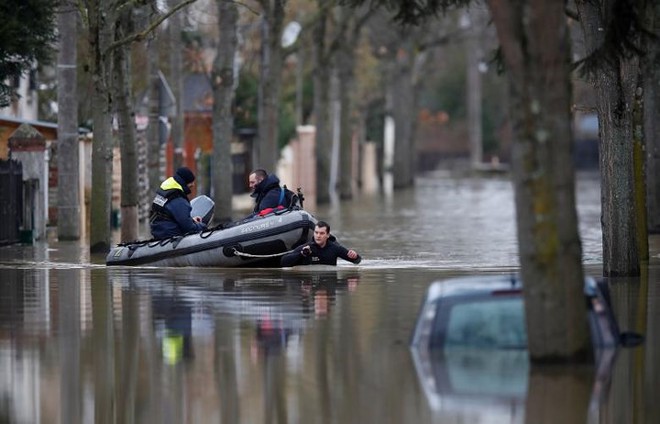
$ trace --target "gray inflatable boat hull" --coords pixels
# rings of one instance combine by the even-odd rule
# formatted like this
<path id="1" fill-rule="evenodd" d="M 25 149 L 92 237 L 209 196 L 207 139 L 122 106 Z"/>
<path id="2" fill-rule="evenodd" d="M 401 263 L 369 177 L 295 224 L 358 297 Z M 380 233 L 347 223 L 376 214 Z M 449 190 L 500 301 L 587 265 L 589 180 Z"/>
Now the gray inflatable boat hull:
<path id="1" fill-rule="evenodd" d="M 312 240 L 314 227 L 317 221 L 312 215 L 303 210 L 287 210 L 223 229 L 212 230 L 161 240 L 144 241 L 118 245 L 112 248 L 106 258 L 106 265 L 137 266 L 196 267 L 255 267 L 278 266 L 281 254 Z"/>

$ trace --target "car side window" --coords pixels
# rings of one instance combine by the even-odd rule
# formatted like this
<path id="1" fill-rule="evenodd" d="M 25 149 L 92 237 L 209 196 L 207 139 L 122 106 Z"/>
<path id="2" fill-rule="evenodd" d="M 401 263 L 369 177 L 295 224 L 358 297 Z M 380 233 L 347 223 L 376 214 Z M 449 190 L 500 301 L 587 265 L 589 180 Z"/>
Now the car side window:
<path id="1" fill-rule="evenodd" d="M 520 298 L 501 298 L 469 302 L 455 303 L 448 312 L 444 340 L 444 347 L 450 347 L 454 346 L 505 349 L 517 349 L 526 348 L 527 344 L 523 302 Z"/>

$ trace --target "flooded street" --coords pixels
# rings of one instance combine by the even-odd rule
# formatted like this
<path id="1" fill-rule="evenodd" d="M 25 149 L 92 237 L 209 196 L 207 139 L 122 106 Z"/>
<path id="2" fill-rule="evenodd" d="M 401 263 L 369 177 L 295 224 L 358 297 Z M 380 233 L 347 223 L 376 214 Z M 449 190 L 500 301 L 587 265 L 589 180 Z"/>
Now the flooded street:
<path id="1" fill-rule="evenodd" d="M 518 263 L 512 184 L 507 178 L 455 178 L 432 176 L 418 179 L 416 188 L 394 194 L 366 196 L 310 212 L 329 223 L 341 243 L 358 251 L 364 259 L 358 267 L 344 262 L 335 269 L 210 269 L 105 267 L 103 258 L 90 258 L 85 247 L 74 242 L 0 247 L 0 423 L 524 423 L 659 423 L 660 409 L 654 404 L 660 387 L 660 239 L 650 239 L 652 260 L 641 279 L 617 279 L 610 282 L 614 306 L 621 328 L 645 334 L 646 342 L 641 347 L 620 350 L 605 369 L 532 369 L 518 351 L 513 354 L 469 355 L 443 360 L 410 352 L 409 342 L 422 299 L 430 282 L 455 276 L 515 273 Z M 601 276 L 600 191 L 596 174 L 580 175 L 577 197 L 585 268 L 588 275 Z"/>

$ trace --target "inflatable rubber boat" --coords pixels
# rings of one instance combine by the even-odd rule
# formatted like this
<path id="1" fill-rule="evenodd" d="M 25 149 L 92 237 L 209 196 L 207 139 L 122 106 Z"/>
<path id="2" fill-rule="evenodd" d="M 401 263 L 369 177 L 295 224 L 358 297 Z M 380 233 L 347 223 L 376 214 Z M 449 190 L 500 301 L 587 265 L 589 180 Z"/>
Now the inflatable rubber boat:
<path id="1" fill-rule="evenodd" d="M 244 222 L 236 223 L 226 228 L 213 228 L 196 233 L 159 240 L 140 241 L 120 244 L 112 248 L 106 258 L 106 265 L 137 266 L 199 267 L 278 267 L 283 254 L 302 244 L 312 240 L 314 227 L 317 221 L 311 214 L 302 209 L 284 209 Z"/>

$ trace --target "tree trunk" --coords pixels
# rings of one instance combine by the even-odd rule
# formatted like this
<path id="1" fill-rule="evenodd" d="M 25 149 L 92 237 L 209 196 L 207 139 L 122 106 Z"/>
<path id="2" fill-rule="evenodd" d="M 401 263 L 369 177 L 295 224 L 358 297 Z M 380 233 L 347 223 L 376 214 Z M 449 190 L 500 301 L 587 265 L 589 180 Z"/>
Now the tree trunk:
<path id="1" fill-rule="evenodd" d="M 149 81 L 148 123 L 147 132 L 147 164 L 148 184 L 150 193 L 154 193 L 159 186 L 162 178 L 160 170 L 161 164 L 160 125 L 159 119 L 160 113 L 160 81 L 158 73 L 159 69 L 158 62 L 158 43 L 156 38 L 150 40 L 147 46 Z"/>
<path id="2" fill-rule="evenodd" d="M 114 91 L 116 95 L 116 106 L 121 156 L 121 196 L 120 200 L 121 210 L 121 243 L 138 240 L 138 216 L 139 194 L 137 171 L 138 167 L 137 152 L 137 140 L 135 122 L 135 114 L 133 108 L 133 99 L 130 80 L 132 69 L 130 57 L 130 45 L 122 45 L 114 51 Z M 132 19 L 133 10 L 129 9 L 124 11 L 116 26 L 115 40 L 121 40 L 132 32 L 133 28 Z"/>
<path id="3" fill-rule="evenodd" d="M 586 311 L 584 306 L 582 257 L 575 202 L 575 180 L 571 151 L 573 139 L 570 112 L 571 97 L 569 60 L 570 56 L 563 2 L 492 0 L 487 0 L 500 43 L 512 94 L 512 119 L 514 134 L 512 161 L 522 279 L 525 283 L 524 290 L 529 352 L 532 361 L 586 362 L 592 359 Z"/>
<path id="4" fill-rule="evenodd" d="M 83 423 L 83 385 L 81 375 L 84 367 L 81 361 L 82 343 L 83 338 L 81 332 L 81 309 L 80 294 L 82 285 L 80 269 L 56 269 L 51 276 L 57 283 L 57 298 L 58 318 L 57 330 L 62 338 L 58 344 L 60 379 L 59 389 L 60 399 L 60 418 L 59 422 L 73 424 Z"/>
<path id="5" fill-rule="evenodd" d="M 111 210 L 113 146 L 111 124 L 111 100 L 108 77 L 111 73 L 111 59 L 107 49 L 112 39 L 112 31 L 109 23 L 113 21 L 109 16 L 107 0 L 88 1 L 89 36 L 88 40 L 91 57 L 89 65 L 93 87 L 92 95 L 94 107 L 93 113 L 94 135 L 92 153 L 92 182 L 90 232 L 90 252 L 95 253 L 104 253 L 110 250 L 111 237 L 110 218 Z"/>
<path id="6" fill-rule="evenodd" d="M 393 78 L 390 89 L 393 90 L 393 113 L 395 124 L 394 160 L 392 169 L 393 177 L 393 188 L 398 189 L 413 186 L 413 180 L 411 167 L 413 154 L 411 147 L 412 123 L 416 118 L 415 96 L 413 82 L 413 63 L 415 59 L 411 40 L 405 38 L 399 46 L 399 52 L 395 57 Z"/>
<path id="7" fill-rule="evenodd" d="M 639 275 L 639 264 L 640 256 L 635 215 L 635 191 L 633 166 L 632 117 L 632 105 L 624 100 L 625 95 L 620 84 L 624 82 L 612 74 L 600 73 L 597 83 L 597 103 L 601 141 L 601 156 L 600 160 L 603 246 L 603 257 L 604 275 L 609 276 L 632 276 Z"/>
<path id="8" fill-rule="evenodd" d="M 386 63 L 385 79 L 386 101 L 386 112 L 394 121 L 393 147 L 387 134 L 384 146 L 384 167 L 386 172 L 392 172 L 392 189 L 402 189 L 414 185 L 414 175 L 416 167 L 416 153 L 414 136 L 416 131 L 419 91 L 422 79 L 420 69 L 424 66 L 428 53 L 424 51 L 418 51 L 414 44 L 413 39 L 417 40 L 418 35 L 410 33 L 403 33 L 399 30 L 395 36 L 391 36 L 387 42 L 388 55 L 382 58 Z"/>
<path id="9" fill-rule="evenodd" d="M 648 261 L 649 257 L 647 208 L 646 201 L 645 160 L 644 156 L 645 144 L 645 137 L 643 129 L 644 125 L 644 111 L 645 107 L 643 99 L 643 83 L 644 79 L 638 66 L 637 85 L 635 92 L 632 121 L 633 133 L 633 174 L 635 213 L 636 234 L 640 261 Z"/>
<path id="10" fill-rule="evenodd" d="M 219 422 L 224 423 L 238 423 L 242 422 L 241 409 L 241 400 L 239 378 L 238 376 L 237 355 L 235 350 L 228 347 L 235 345 L 233 332 L 226 326 L 222 323 L 220 318 L 216 318 L 214 324 L 213 373 L 216 392 L 221 394 L 218 400 L 218 404 L 220 411 Z"/>
<path id="11" fill-rule="evenodd" d="M 97 253 L 109 251 L 111 239 L 110 216 L 111 212 L 113 141 L 111 121 L 112 117 L 112 96 L 110 76 L 113 75 L 113 50 L 121 47 L 123 43 L 113 44 L 113 31 L 118 22 L 116 1 L 108 0 L 85 0 L 80 4 L 81 12 L 85 14 L 88 33 L 89 60 L 87 68 L 90 73 L 93 86 L 92 94 L 94 134 L 92 153 L 92 188 L 90 214 L 90 252 Z M 160 18 L 164 19 L 171 14 L 196 0 L 184 0 L 169 12 Z M 127 43 L 140 39 L 142 35 L 132 34 L 123 41 Z M 156 157 L 159 163 L 160 151 L 149 155 L 149 159 Z M 146 33 L 153 31 L 158 25 L 152 25 Z M 156 181 L 154 189 L 159 185 Z"/>
<path id="12" fill-rule="evenodd" d="M 259 0 L 265 15 L 262 24 L 262 35 L 259 92 L 258 123 L 258 144 L 257 165 L 271 172 L 275 170 L 279 156 L 278 141 L 279 114 L 282 70 L 283 62 L 281 41 L 284 19 L 284 8 L 287 0 Z"/>
<path id="13" fill-rule="evenodd" d="M 420 110 L 420 102 L 421 92 L 424 87 L 425 77 L 430 71 L 427 69 L 432 62 L 430 58 L 433 52 L 427 49 L 416 53 L 414 57 L 412 73 L 412 106 L 413 112 L 409 126 L 409 146 L 410 150 L 409 161 L 410 176 L 409 185 L 414 185 L 416 172 L 418 168 L 417 141 L 418 118 Z"/>
<path id="14" fill-rule="evenodd" d="M 58 182 L 57 196 L 58 202 L 58 216 L 57 231 L 59 240 L 79 240 L 81 235 L 81 205 L 79 177 L 79 157 L 78 124 L 77 114 L 78 109 L 77 74 L 77 30 L 78 14 L 74 5 L 66 1 L 62 6 L 62 10 L 58 15 L 59 48 L 58 55 L 58 136 L 57 150 Z"/>
<path id="15" fill-rule="evenodd" d="M 339 78 L 340 125 L 340 151 L 339 194 L 341 199 L 352 199 L 355 185 L 355 175 L 353 175 L 353 151 L 354 125 L 352 117 L 354 112 L 352 98 L 355 87 L 354 66 L 355 68 L 355 51 L 353 47 L 348 47 L 356 45 L 352 43 L 344 46 L 338 53 L 337 59 Z"/>
<path id="16" fill-rule="evenodd" d="M 595 421 L 589 414 L 592 394 L 594 390 L 594 367 L 557 367 L 550 365 L 540 366 L 532 365 L 528 372 L 529 377 L 527 387 L 524 411 L 524 422 L 528 424 L 575 423 L 587 423 Z M 603 384 L 599 382 L 595 384 Z"/>
<path id="17" fill-rule="evenodd" d="M 614 58 L 615 63 L 608 61 L 595 76 L 600 137 L 601 137 L 600 156 L 603 250 L 604 274 L 608 276 L 637 276 L 640 271 L 639 259 L 645 255 L 640 250 L 638 230 L 640 201 L 636 201 L 637 194 L 645 195 L 635 183 L 635 142 L 633 138 L 633 105 L 639 67 L 639 61 L 635 56 L 624 59 Z M 602 3 L 581 0 L 576 2 L 585 39 L 586 53 L 590 54 L 602 46 L 605 40 L 605 35 L 603 30 L 608 24 L 602 20 L 604 11 L 610 9 L 610 0 Z"/>
<path id="18" fill-rule="evenodd" d="M 234 74 L 234 68 L 237 44 L 237 31 L 238 11 L 235 3 L 217 0 L 219 19 L 218 18 L 219 37 L 218 44 L 219 48 L 213 66 L 211 81 L 214 93 L 213 114 L 213 166 L 211 167 L 213 195 L 216 202 L 215 213 L 215 219 L 220 222 L 230 222 L 232 218 L 232 203 L 233 187 L 231 175 L 233 175 L 231 152 L 231 145 L 233 134 L 233 120 L 232 105 L 234 97 L 236 76 Z"/>
<path id="19" fill-rule="evenodd" d="M 94 384 L 93 389 L 94 406 L 93 411 L 95 423 L 117 423 L 116 389 L 115 350 L 116 343 L 115 338 L 113 297 L 112 286 L 106 278 L 98 279 L 92 277 L 91 292 L 91 316 L 93 328 L 91 339 L 91 351 L 93 367 L 89 376 L 101 384 Z"/>
<path id="20" fill-rule="evenodd" d="M 183 60 L 182 55 L 183 47 L 181 35 L 182 29 L 182 21 L 181 12 L 177 12 L 169 18 L 170 42 L 170 76 L 169 80 L 171 89 L 176 102 L 175 109 L 175 114 L 172 118 L 171 137 L 174 151 L 173 160 L 173 168 L 176 169 L 183 165 L 184 128 L 185 124 L 183 102 Z M 180 2 L 178 0 L 170 0 L 170 7 L 173 7 Z"/>
<path id="21" fill-rule="evenodd" d="M 360 41 L 361 31 L 369 15 L 358 14 L 355 9 L 346 7 L 339 7 L 340 20 L 344 22 L 345 30 L 340 29 L 339 40 L 339 47 L 336 60 L 340 82 L 339 93 L 341 115 L 340 122 L 340 155 L 339 194 L 341 199 L 351 199 L 357 186 L 357 175 L 353 175 L 354 169 L 353 144 L 356 133 L 355 111 L 353 99 L 355 95 L 355 72 L 357 47 Z"/>
<path id="22" fill-rule="evenodd" d="M 314 30 L 314 63 L 315 67 L 313 79 L 314 87 L 314 104 L 313 109 L 314 123 L 316 127 L 316 145 L 317 177 L 317 205 L 330 202 L 329 184 L 330 180 L 330 165 L 332 153 L 332 143 L 330 121 L 330 62 L 326 44 L 326 30 L 329 10 L 319 1 L 319 18 L 316 22 Z"/>
<path id="23" fill-rule="evenodd" d="M 141 303 L 140 298 L 129 290 L 122 291 L 121 308 L 122 319 L 121 326 L 122 339 L 121 350 L 117 352 L 120 358 L 120 374 L 114 378 L 119 379 L 116 389 L 116 397 L 118 422 L 125 424 L 133 424 L 137 421 L 137 391 L 138 381 L 141 374 L 139 366 L 141 349 L 140 342 L 142 321 L 140 319 Z"/>
<path id="24" fill-rule="evenodd" d="M 470 164 L 472 169 L 479 169 L 483 160 L 482 112 L 482 77 L 479 68 L 479 63 L 482 59 L 482 49 L 481 44 L 483 40 L 481 33 L 483 14 L 480 9 L 474 8 L 464 15 L 470 20 L 470 25 L 465 45 L 467 57 L 466 82 L 466 89 L 467 121 L 470 150 Z"/>
<path id="25" fill-rule="evenodd" d="M 660 98 L 660 46 L 656 41 L 647 44 L 648 49 L 642 65 L 643 66 L 642 75 L 644 75 L 644 131 L 646 144 L 647 192 L 648 231 L 655 234 L 660 233 Z M 651 31 L 657 34 L 660 32 L 660 3 L 649 2 L 648 10 L 645 15 L 649 18 L 648 26 Z"/>

